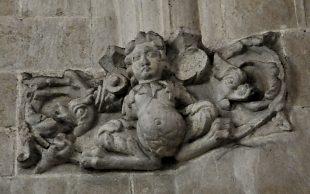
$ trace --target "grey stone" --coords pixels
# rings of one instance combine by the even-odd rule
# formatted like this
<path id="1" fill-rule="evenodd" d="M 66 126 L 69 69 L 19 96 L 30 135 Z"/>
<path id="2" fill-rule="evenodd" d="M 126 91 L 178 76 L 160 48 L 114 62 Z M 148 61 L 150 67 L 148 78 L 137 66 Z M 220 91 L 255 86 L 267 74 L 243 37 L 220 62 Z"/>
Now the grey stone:
<path id="1" fill-rule="evenodd" d="M 21 28 L 23 36 L 23 45 L 24 54 L 20 58 L 22 65 L 21 69 L 43 70 L 48 68 L 49 71 L 70 68 L 82 68 L 84 69 L 91 66 L 90 47 L 90 19 L 84 18 L 72 18 L 69 17 L 65 18 L 30 18 L 23 20 L 23 24 Z"/>
<path id="2" fill-rule="evenodd" d="M 203 39 L 203 43 L 208 47 L 213 49 L 221 47 L 222 45 L 226 45 L 233 40 L 239 39 L 252 34 L 271 30 L 291 28 L 297 27 L 294 0 L 258 0 L 250 1 L 246 0 L 236 1 L 231 0 L 223 1 L 203 0 L 199 0 L 201 28 L 201 32 Z"/>
<path id="3" fill-rule="evenodd" d="M 159 31 L 159 32 L 163 31 L 162 26 L 163 28 L 162 24 L 165 20 L 163 22 L 162 13 L 163 9 L 160 1 L 146 0 L 139 0 L 137 1 L 138 7 L 139 23 L 140 31 Z"/>
<path id="4" fill-rule="evenodd" d="M 91 0 L 91 9 L 92 17 L 95 18 L 106 18 L 111 20 L 115 20 L 116 18 L 117 10 L 115 6 L 116 2 L 117 1 L 103 0 Z M 114 29 L 114 27 L 110 27 L 110 25 L 108 28 Z M 114 22 L 117 23 L 117 21 Z"/>
<path id="5" fill-rule="evenodd" d="M 116 45 L 118 40 L 117 23 L 115 16 L 116 15 L 108 15 L 105 17 L 96 17 L 92 18 L 91 40 L 91 54 L 93 66 L 93 68 L 99 68 L 98 60 L 100 59 L 109 45 Z"/>
<path id="6" fill-rule="evenodd" d="M 14 172 L 14 168 L 15 162 L 14 163 L 15 157 L 15 146 L 16 142 L 15 139 L 15 135 L 13 131 L 9 129 L 1 128 L 0 129 L 0 143 L 1 141 L 0 150 L 1 157 L 0 160 L 0 175 L 3 176 L 12 176 Z"/>
<path id="7" fill-rule="evenodd" d="M 284 70 L 278 54 L 264 45 L 272 44 L 276 34 L 270 33 L 245 38 L 229 46 L 219 49 L 213 56 L 213 65 L 201 44 L 199 36 L 180 31 L 170 42 L 165 42 L 159 34 L 151 32 L 139 32 L 136 38 L 127 44 L 126 48 L 109 46 L 99 63 L 107 74 L 100 78 L 87 74 L 82 71 L 66 70 L 61 77 L 39 76 L 24 73 L 21 81 L 24 87 L 25 116 L 19 131 L 20 135 L 21 149 L 17 159 L 22 168 L 35 167 L 34 173 L 42 173 L 58 165 L 68 163 L 78 164 L 82 167 L 100 170 L 114 169 L 135 170 L 155 170 L 164 167 L 163 161 L 164 157 L 173 157 L 179 162 L 186 161 L 204 154 L 217 147 L 223 146 L 232 141 L 248 145 L 261 144 L 265 138 L 265 133 L 254 133 L 265 129 L 269 134 L 289 131 L 290 127 L 284 114 L 285 90 Z M 208 94 L 204 96 L 199 92 L 190 93 L 185 86 L 204 83 L 196 86 Z M 101 114 L 111 115 L 110 120 L 102 119 Z M 199 100 L 195 98 L 194 94 L 200 94 Z M 275 124 L 265 125 L 271 120 Z M 111 113 L 119 113 L 115 118 Z M 173 74 L 180 80 L 175 80 Z M 91 138 L 93 146 L 89 142 Z"/>
<path id="8" fill-rule="evenodd" d="M 1 43 L 0 52 L 0 68 L 1 70 L 6 69 L 11 69 L 18 68 L 19 66 L 19 59 L 23 54 L 24 53 L 22 45 L 22 38 L 20 28 L 20 22 L 16 19 L 12 17 L 0 17 L 0 45 Z"/>
<path id="9" fill-rule="evenodd" d="M 2 0 L 0 3 L 0 16 L 3 16 L 14 15 L 15 11 L 14 8 L 15 10 L 15 1 L 13 0 Z"/>
<path id="10" fill-rule="evenodd" d="M 238 193 L 242 193 L 242 188 L 240 184 L 235 180 L 232 159 L 232 153 L 227 150 L 221 148 L 216 150 L 212 151 L 207 155 L 202 156 L 187 163 L 177 169 L 175 181 L 176 189 L 176 194 L 185 194 L 189 193 L 202 194 L 206 193 L 215 194 L 219 193 L 224 194 Z"/>
<path id="11" fill-rule="evenodd" d="M 291 106 L 310 106 L 309 99 L 309 91 L 304 89 L 309 87 L 310 79 L 309 59 L 310 61 L 309 51 L 310 53 L 310 32 L 302 30 L 295 30 L 288 32 L 284 32 L 281 37 L 281 41 L 284 54 L 288 64 L 287 63 L 288 72 L 287 70 L 288 88 L 288 104 Z"/>
<path id="12" fill-rule="evenodd" d="M 18 8 L 18 12 L 21 17 L 33 17 L 40 16 L 47 17 L 68 16 L 77 16 L 90 17 L 90 14 L 91 0 L 50 0 L 46 1 L 34 0 L 16 0 L 17 2 L 15 3 L 19 4 Z"/>
<path id="13" fill-rule="evenodd" d="M 137 13 L 138 15 L 137 10 L 136 1 L 118 0 L 116 0 L 115 2 L 114 0 L 116 12 L 118 20 L 118 35 L 119 39 L 118 41 L 118 45 L 124 47 L 127 43 L 128 42 L 133 39 L 139 30 L 139 21 L 136 19 L 138 18 Z"/>
<path id="14" fill-rule="evenodd" d="M 103 175 L 84 175 L 79 177 L 76 182 L 72 185 L 73 189 L 73 193 L 78 194 L 120 194 L 118 193 L 127 194 L 131 194 L 131 192 L 130 175 L 122 173 L 106 173 Z"/>
<path id="15" fill-rule="evenodd" d="M 164 22 L 168 22 L 169 27 L 165 25 L 165 30 L 169 29 L 170 26 L 170 33 L 172 33 L 179 29 L 187 30 L 192 33 L 197 32 L 195 33 L 199 32 L 199 18 L 198 5 L 196 0 L 192 1 L 182 0 L 177 1 L 173 0 L 169 0 L 168 3 L 169 13 L 169 17 L 165 18 L 164 17 Z M 167 6 L 167 4 L 164 5 Z"/>
<path id="16" fill-rule="evenodd" d="M 1 127 L 5 127 L 14 126 L 16 121 L 16 109 L 17 89 L 17 79 L 15 74 L 5 73 L 0 73 L 0 94 L 1 98 L 0 105 L 0 125 Z"/>
<path id="17" fill-rule="evenodd" d="M 0 180 L 0 193 L 6 194 L 10 194 L 10 186 L 12 179 L 10 178 L 5 178 L 1 177 Z"/>
<path id="18" fill-rule="evenodd" d="M 10 182 L 10 194 L 17 194 L 21 193 L 26 194 L 50 194 L 55 193 L 72 194 L 75 192 L 71 192 L 74 187 L 75 179 L 72 177 L 66 177 L 62 176 L 64 177 L 47 177 L 49 178 L 43 177 L 17 177 L 13 178 Z"/>
<path id="19" fill-rule="evenodd" d="M 153 173 L 134 173 L 132 176 L 133 181 L 132 185 L 132 189 L 134 194 L 174 194 L 175 192 L 175 186 L 174 182 L 175 174 L 170 172 L 171 173 L 167 172 L 158 173 L 160 172 L 157 172 Z"/>
<path id="20" fill-rule="evenodd" d="M 310 1 L 309 0 L 305 0 L 303 1 L 304 3 L 304 8 L 305 14 L 305 18 L 307 26 L 308 28 L 310 25 Z"/>

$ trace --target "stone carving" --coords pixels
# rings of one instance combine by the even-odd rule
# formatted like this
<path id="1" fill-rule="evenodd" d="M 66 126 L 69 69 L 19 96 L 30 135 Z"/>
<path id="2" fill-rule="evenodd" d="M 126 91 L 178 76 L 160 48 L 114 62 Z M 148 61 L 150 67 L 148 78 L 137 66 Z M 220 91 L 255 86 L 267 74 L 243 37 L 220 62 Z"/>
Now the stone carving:
<path id="1" fill-rule="evenodd" d="M 200 37 L 181 31 L 167 41 L 154 32 L 141 32 L 124 48 L 110 46 L 99 62 L 106 73 L 103 77 L 97 78 L 80 71 L 68 70 L 60 77 L 38 76 L 23 74 L 22 83 L 24 87 L 24 120 L 20 128 L 20 152 L 17 159 L 22 168 L 34 168 L 35 173 L 41 173 L 61 164 L 68 163 L 79 165 L 84 168 L 103 169 L 152 170 L 163 168 L 162 158 L 170 158 L 180 162 L 192 159 L 220 146 L 231 144 L 258 145 L 273 139 L 275 133 L 291 131 L 289 122 L 287 122 L 284 109 L 286 92 L 283 66 L 277 54 L 269 47 L 276 39 L 276 33 L 270 33 L 249 37 L 213 52 L 208 52 L 200 42 Z"/>

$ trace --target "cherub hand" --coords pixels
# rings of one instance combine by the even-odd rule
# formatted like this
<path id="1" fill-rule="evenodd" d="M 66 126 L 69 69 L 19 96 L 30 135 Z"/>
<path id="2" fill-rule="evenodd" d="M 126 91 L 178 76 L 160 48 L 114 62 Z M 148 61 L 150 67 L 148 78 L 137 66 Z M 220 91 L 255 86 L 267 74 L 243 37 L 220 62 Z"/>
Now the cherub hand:
<path id="1" fill-rule="evenodd" d="M 231 134 L 231 130 L 233 127 L 233 125 L 231 119 L 227 118 L 217 118 L 212 124 L 211 128 L 207 135 L 208 137 L 208 138 L 212 139 L 217 142 L 221 142 L 230 138 Z"/>

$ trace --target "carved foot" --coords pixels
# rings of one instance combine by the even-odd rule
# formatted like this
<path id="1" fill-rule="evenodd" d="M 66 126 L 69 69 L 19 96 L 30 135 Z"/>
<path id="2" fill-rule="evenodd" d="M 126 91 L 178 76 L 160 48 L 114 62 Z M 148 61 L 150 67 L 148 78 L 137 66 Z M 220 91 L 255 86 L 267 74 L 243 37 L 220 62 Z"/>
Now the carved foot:
<path id="1" fill-rule="evenodd" d="M 97 166 L 99 158 L 104 158 L 105 154 L 106 156 L 106 151 L 103 149 L 98 147 L 94 147 L 90 150 L 85 152 L 83 152 L 81 157 L 80 164 L 83 168 L 97 168 Z"/>

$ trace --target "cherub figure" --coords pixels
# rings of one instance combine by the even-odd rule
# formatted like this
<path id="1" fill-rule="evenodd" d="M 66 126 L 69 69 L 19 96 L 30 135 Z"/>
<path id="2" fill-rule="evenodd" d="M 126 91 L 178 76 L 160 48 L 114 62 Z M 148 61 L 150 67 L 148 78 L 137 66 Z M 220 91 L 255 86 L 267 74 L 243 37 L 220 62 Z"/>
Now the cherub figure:
<path id="1" fill-rule="evenodd" d="M 134 85 L 124 100 L 122 110 L 123 116 L 119 119 L 109 121 L 99 129 L 96 139 L 96 147 L 92 150 L 83 153 L 81 157 L 81 165 L 86 168 L 105 169 L 120 169 L 153 170 L 161 167 L 161 159 L 165 157 L 173 157 L 177 155 L 182 145 L 189 145 L 190 152 L 195 152 L 189 156 L 195 155 L 198 149 L 201 153 L 201 148 L 191 148 L 190 144 L 196 139 L 204 136 L 210 131 L 211 125 L 218 115 L 218 114 L 213 104 L 207 101 L 197 101 L 186 89 L 182 84 L 165 77 L 165 73 L 169 71 L 170 66 L 167 60 L 165 44 L 161 36 L 153 32 L 144 33 L 140 32 L 135 40 L 131 41 L 126 48 L 125 52 L 126 56 L 125 61 L 128 73 L 131 77 L 131 82 Z M 223 136 L 228 137 L 227 132 Z M 180 158 L 183 159 L 182 153 Z"/>

